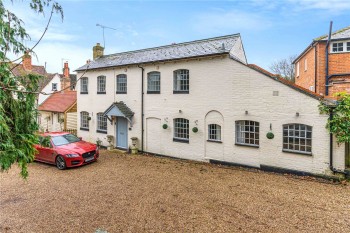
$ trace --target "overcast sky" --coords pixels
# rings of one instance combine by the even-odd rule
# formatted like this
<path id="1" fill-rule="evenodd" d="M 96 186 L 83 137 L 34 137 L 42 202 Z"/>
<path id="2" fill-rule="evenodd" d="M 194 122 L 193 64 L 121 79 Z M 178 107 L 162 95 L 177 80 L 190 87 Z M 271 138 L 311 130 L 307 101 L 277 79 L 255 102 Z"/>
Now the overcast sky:
<path id="1" fill-rule="evenodd" d="M 240 33 L 242 38 L 248 62 L 256 64 L 268 69 L 272 62 L 291 55 L 300 53 L 311 43 L 312 39 L 327 33 L 329 29 L 329 22 L 333 19 L 333 29 L 337 30 L 350 25 L 350 0 L 250 0 L 216 1 L 148 1 L 78 0 L 57 0 L 64 9 L 64 20 L 60 19 L 59 15 L 55 15 L 44 38 L 35 50 L 38 58 L 33 58 L 33 64 L 42 65 L 47 64 L 47 71 L 53 73 L 62 72 L 62 62 L 68 61 L 72 70 L 84 65 L 87 59 L 92 59 L 92 48 L 98 41 L 103 45 L 102 28 L 95 25 L 100 24 L 117 30 L 105 29 L 105 54 L 127 51 L 177 43 L 231 34 Z M 5 6 L 18 15 L 24 22 L 32 41 L 26 41 L 27 46 L 33 45 L 40 37 L 46 26 L 49 16 L 49 8 L 44 17 L 30 12 L 27 1 L 14 0 L 12 5 L 11 0 L 4 0 Z"/>

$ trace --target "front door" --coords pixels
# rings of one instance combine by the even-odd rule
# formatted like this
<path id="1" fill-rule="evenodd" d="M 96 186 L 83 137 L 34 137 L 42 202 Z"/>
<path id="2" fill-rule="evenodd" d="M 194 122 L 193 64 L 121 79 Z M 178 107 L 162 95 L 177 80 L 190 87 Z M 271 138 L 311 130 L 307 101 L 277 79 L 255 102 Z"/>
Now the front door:
<path id="1" fill-rule="evenodd" d="M 128 130 L 128 123 L 126 119 L 127 118 L 118 117 L 117 122 L 117 136 L 116 134 L 117 142 L 117 146 L 118 148 L 127 149 L 128 147 L 128 134 L 127 136 Z"/>
<path id="2" fill-rule="evenodd" d="M 347 168 L 350 168 L 350 143 L 345 143 L 345 148 L 346 146 L 345 153 L 345 163 Z"/>

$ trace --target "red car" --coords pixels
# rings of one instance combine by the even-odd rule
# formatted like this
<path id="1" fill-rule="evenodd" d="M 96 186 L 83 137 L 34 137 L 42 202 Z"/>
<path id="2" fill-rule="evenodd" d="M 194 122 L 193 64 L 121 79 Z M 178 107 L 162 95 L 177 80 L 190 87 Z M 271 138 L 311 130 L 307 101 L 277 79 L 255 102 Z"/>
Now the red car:
<path id="1" fill-rule="evenodd" d="M 68 167 L 77 167 L 89 163 L 96 161 L 99 156 L 99 151 L 98 147 L 94 144 L 86 142 L 75 136 L 71 134 L 64 132 L 52 132 L 50 133 L 44 133 L 39 135 L 40 145 L 34 145 L 38 152 L 35 156 L 35 161 L 38 161 L 51 164 L 55 164 L 58 169 L 62 170 Z"/>

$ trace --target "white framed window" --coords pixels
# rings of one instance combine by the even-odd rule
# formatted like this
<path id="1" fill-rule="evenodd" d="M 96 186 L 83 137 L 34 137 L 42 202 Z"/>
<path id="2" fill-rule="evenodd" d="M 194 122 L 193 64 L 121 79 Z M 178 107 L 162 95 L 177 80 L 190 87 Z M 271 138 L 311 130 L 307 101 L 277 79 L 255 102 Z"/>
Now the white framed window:
<path id="1" fill-rule="evenodd" d="M 189 140 L 189 120 L 182 118 L 178 118 L 174 119 L 174 141 L 181 141 L 188 142 Z"/>
<path id="2" fill-rule="evenodd" d="M 307 71 L 307 59 L 305 57 L 304 64 L 304 71 Z"/>
<path id="3" fill-rule="evenodd" d="M 178 70 L 174 71 L 174 80 L 173 89 L 173 93 L 189 93 L 189 70 L 183 69 Z"/>
<path id="4" fill-rule="evenodd" d="M 98 113 L 96 114 L 97 118 L 97 132 L 107 133 L 107 117 L 102 114 L 104 113 Z"/>
<path id="5" fill-rule="evenodd" d="M 350 42 L 346 42 L 347 51 L 350 52 Z"/>
<path id="6" fill-rule="evenodd" d="M 88 92 L 88 78 L 86 77 L 82 77 L 81 80 L 80 85 L 81 83 L 80 90 L 81 94 L 87 94 Z"/>
<path id="7" fill-rule="evenodd" d="M 160 93 L 160 72 L 152 72 L 148 73 L 148 80 L 147 85 L 148 83 L 147 93 Z"/>
<path id="8" fill-rule="evenodd" d="M 314 86 L 310 86 L 309 89 L 309 90 L 314 92 L 315 90 Z"/>
<path id="9" fill-rule="evenodd" d="M 333 42 L 332 45 L 332 52 L 343 52 L 344 46 L 343 48 L 344 42 Z"/>
<path id="10" fill-rule="evenodd" d="M 305 154 L 310 154 L 311 156 L 312 148 L 312 127 L 307 125 L 301 124 L 285 124 L 287 125 L 283 125 L 283 151 L 289 152 L 293 152 Z"/>
<path id="11" fill-rule="evenodd" d="M 118 76 L 117 74 L 117 78 L 116 80 L 117 84 L 117 88 L 116 93 L 119 94 L 126 94 L 127 92 L 127 75 L 123 74 L 119 74 Z"/>
<path id="12" fill-rule="evenodd" d="M 106 92 L 106 77 L 104 76 L 98 76 L 97 79 L 97 94 L 105 94 Z"/>
<path id="13" fill-rule="evenodd" d="M 299 70 L 300 72 L 299 67 L 300 69 L 299 61 L 296 65 L 296 76 L 299 77 Z"/>
<path id="14" fill-rule="evenodd" d="M 52 91 L 57 91 L 57 83 L 52 83 Z"/>
<path id="15" fill-rule="evenodd" d="M 209 124 L 208 127 L 208 141 L 217 141 L 221 142 L 221 126 L 217 124 Z"/>
<path id="16" fill-rule="evenodd" d="M 80 129 L 85 130 L 89 130 L 89 113 L 85 111 L 81 111 L 83 112 L 80 112 Z"/>
<path id="17" fill-rule="evenodd" d="M 241 121 L 236 121 L 236 144 L 241 145 L 253 146 L 258 147 L 259 145 L 259 122 L 244 120 L 239 120 Z"/>

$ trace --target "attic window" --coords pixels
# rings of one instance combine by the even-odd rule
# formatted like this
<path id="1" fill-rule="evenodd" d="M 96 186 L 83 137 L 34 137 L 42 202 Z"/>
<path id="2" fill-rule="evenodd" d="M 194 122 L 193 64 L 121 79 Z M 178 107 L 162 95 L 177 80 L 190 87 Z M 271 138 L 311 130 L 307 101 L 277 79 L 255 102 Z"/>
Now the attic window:
<path id="1" fill-rule="evenodd" d="M 57 91 L 57 83 L 52 83 L 52 91 Z"/>

